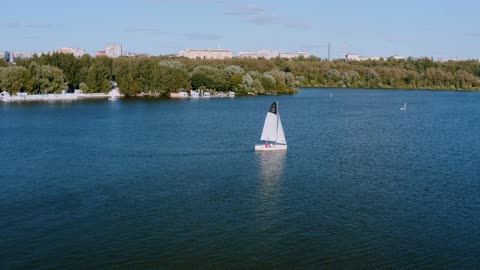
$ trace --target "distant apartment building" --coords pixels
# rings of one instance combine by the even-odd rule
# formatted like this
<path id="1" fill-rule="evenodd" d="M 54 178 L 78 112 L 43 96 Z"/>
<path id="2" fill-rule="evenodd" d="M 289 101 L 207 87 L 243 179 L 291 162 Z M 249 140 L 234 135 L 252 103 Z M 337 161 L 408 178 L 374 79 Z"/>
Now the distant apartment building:
<path id="1" fill-rule="evenodd" d="M 33 55 L 31 53 L 23 52 L 13 52 L 14 56 L 14 60 L 19 59 L 24 59 L 29 58 Z"/>
<path id="2" fill-rule="evenodd" d="M 31 58 L 34 55 L 40 56 L 46 53 L 40 52 L 36 52 L 32 53 L 28 52 L 20 52 L 18 51 L 14 52 L 6 51 L 2 51 L 4 52 L 0 52 L 0 59 L 5 59 L 7 62 L 12 63 L 16 62 L 16 60 L 21 59 Z"/>
<path id="3" fill-rule="evenodd" d="M 105 50 L 101 50 L 103 51 L 98 51 L 95 53 L 95 57 L 100 57 L 107 56 L 107 54 Z"/>
<path id="4" fill-rule="evenodd" d="M 109 44 L 107 45 L 105 50 L 107 58 L 108 57 L 113 58 L 117 58 L 121 56 L 122 56 L 122 46 L 121 44 L 113 43 L 114 44 Z"/>
<path id="5" fill-rule="evenodd" d="M 238 57 L 241 58 L 247 58 L 256 59 L 261 58 L 270 59 L 278 57 L 283 58 L 292 59 L 300 57 L 300 56 L 307 57 L 309 56 L 307 52 L 280 52 L 276 50 L 272 50 L 266 49 L 267 50 L 262 50 L 254 52 L 240 52 Z"/>
<path id="6" fill-rule="evenodd" d="M 146 57 L 150 57 L 150 55 L 146 53 L 137 53 L 131 52 L 127 52 L 123 54 L 123 56 L 128 57 L 135 58 Z"/>
<path id="7" fill-rule="evenodd" d="M 223 49 L 187 49 L 178 53 L 178 56 L 181 56 L 193 59 L 199 58 L 204 59 L 229 59 L 233 57 L 233 55 L 232 51 L 227 50 Z"/>
<path id="8" fill-rule="evenodd" d="M 75 58 L 76 57 L 79 58 L 86 54 L 85 50 L 82 48 L 70 48 L 66 47 L 64 48 L 59 48 L 55 51 L 58 53 L 71 54 L 73 54 Z"/>
<path id="9" fill-rule="evenodd" d="M 345 54 L 345 60 L 346 62 L 353 61 L 357 61 L 374 60 L 380 60 L 380 57 L 364 57 L 354 53 L 347 53 L 349 54 Z"/>
<path id="10" fill-rule="evenodd" d="M 295 59 L 293 58 L 304 57 L 308 57 L 309 55 L 306 51 L 302 51 L 302 52 L 280 53 L 279 56 L 280 58 Z"/>
<path id="11" fill-rule="evenodd" d="M 22 52 L 12 52 L 7 51 L 3 52 L 0 52 L 0 56 L 1 58 L 6 60 L 6 62 L 12 63 L 16 62 L 17 59 L 23 59 L 31 57 L 31 54 Z"/>
<path id="12" fill-rule="evenodd" d="M 382 58 L 380 57 L 364 57 L 354 53 L 349 53 L 345 55 L 345 60 L 346 62 L 353 61 L 357 61 L 374 60 L 379 60 Z M 390 59 L 399 60 L 404 60 L 405 58 L 406 57 L 400 56 L 395 54 L 395 55 L 386 58 Z"/>
<path id="13" fill-rule="evenodd" d="M 262 58 L 269 59 L 278 57 L 280 54 L 280 52 L 276 50 L 272 50 L 266 49 L 267 50 L 262 50 L 254 52 L 240 52 L 238 56 L 240 58 L 244 58 L 255 59 Z"/>
<path id="14" fill-rule="evenodd" d="M 427 58 L 433 61 L 437 62 L 441 62 L 458 61 L 479 61 L 480 63 L 480 59 L 470 58 L 460 58 L 454 57 L 456 58 L 451 58 L 439 57 L 434 59 L 432 56 L 432 58 L 426 57 L 419 57 L 421 58 L 416 58 L 418 59 Z"/>
<path id="15" fill-rule="evenodd" d="M 5 58 L 6 62 L 13 63 L 15 62 L 15 57 L 14 52 L 11 52 L 5 51 Z"/>
<path id="16" fill-rule="evenodd" d="M 399 60 L 403 60 L 406 58 L 402 56 L 400 56 L 395 54 L 395 55 L 391 57 L 392 59 Z"/>

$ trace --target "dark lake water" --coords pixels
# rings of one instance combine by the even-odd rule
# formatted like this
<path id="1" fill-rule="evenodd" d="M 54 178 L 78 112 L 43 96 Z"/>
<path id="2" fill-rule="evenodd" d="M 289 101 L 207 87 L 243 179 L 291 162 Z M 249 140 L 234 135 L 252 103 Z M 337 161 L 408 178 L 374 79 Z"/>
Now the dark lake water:
<path id="1" fill-rule="evenodd" d="M 159 100 L 81 101 L 65 103 L 0 103 L 0 268 L 51 269 L 79 268 L 156 269 L 296 269 L 391 268 L 468 269 L 480 266 L 480 92 L 318 89 L 303 89 L 296 95 L 284 96 L 241 97 L 232 99 L 190 100 Z M 286 153 L 255 153 L 253 147 L 258 141 L 267 109 L 274 100 L 278 100 L 289 149 Z M 399 111 L 404 102 L 408 102 L 408 112 Z"/>

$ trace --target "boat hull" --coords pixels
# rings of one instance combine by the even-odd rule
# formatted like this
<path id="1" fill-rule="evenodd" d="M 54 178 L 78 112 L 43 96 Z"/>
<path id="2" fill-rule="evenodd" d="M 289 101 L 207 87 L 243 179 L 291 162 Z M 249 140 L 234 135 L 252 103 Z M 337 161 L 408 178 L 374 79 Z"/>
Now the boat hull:
<path id="1" fill-rule="evenodd" d="M 255 145 L 255 151 L 282 151 L 287 150 L 287 145 L 282 145 L 276 144 L 278 145 L 271 144 L 265 145 L 267 144 L 263 144 L 259 145 Z"/>

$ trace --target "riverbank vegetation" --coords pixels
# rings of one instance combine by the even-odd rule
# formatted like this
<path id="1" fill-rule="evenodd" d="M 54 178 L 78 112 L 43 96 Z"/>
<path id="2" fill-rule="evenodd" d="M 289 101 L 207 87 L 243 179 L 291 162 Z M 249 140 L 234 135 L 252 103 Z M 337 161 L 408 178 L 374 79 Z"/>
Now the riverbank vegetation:
<path id="1" fill-rule="evenodd" d="M 172 92 L 194 89 L 210 89 L 214 91 L 227 91 L 232 90 L 240 94 L 276 94 L 295 93 L 295 87 L 329 87 L 384 88 L 474 90 L 480 90 L 480 61 L 461 61 L 435 62 L 427 58 L 399 60 L 387 59 L 345 63 L 343 60 L 325 61 L 315 57 L 301 58 L 292 60 L 276 58 L 271 60 L 263 59 L 241 59 L 237 58 L 222 60 L 190 59 L 174 57 L 128 58 L 124 57 L 113 59 L 105 57 L 95 58 L 85 55 L 78 59 L 72 55 L 54 53 L 26 59 L 18 60 L 16 65 L 8 64 L 4 61 L 0 61 L 0 89 L 15 93 L 21 91 L 32 93 L 57 93 L 65 89 L 81 89 L 85 92 L 106 92 L 109 88 L 109 81 L 116 81 L 123 94 L 131 96 L 141 94 L 164 96 Z"/>
<path id="2" fill-rule="evenodd" d="M 297 86 L 324 87 L 375 88 L 422 89 L 463 90 L 480 90 L 480 62 L 476 60 L 460 61 L 437 62 L 427 58 L 417 59 L 408 58 L 404 60 L 387 59 L 383 60 L 354 61 L 347 63 L 343 61 L 324 62 L 313 59 L 307 59 L 284 62 L 283 65 L 285 69 L 290 71 L 296 75 L 297 82 Z"/>

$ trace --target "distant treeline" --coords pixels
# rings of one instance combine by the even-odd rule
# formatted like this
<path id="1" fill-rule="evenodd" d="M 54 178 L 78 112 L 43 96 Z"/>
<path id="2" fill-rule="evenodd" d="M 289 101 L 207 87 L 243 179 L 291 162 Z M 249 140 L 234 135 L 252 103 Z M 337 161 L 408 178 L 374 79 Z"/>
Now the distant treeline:
<path id="1" fill-rule="evenodd" d="M 307 58 L 294 61 L 282 62 L 284 69 L 295 74 L 298 86 L 373 88 L 425 89 L 466 90 L 480 90 L 480 62 L 475 60 L 461 61 L 435 62 L 428 58 L 416 59 L 410 58 L 403 60 L 388 59 L 344 62 L 345 61 L 318 61 L 318 59 Z"/>
<path id="2" fill-rule="evenodd" d="M 74 89 L 81 89 L 85 92 L 107 92 L 110 86 L 109 81 L 116 81 L 122 93 L 129 95 L 136 95 L 142 93 L 154 95 L 167 95 L 172 92 L 194 89 L 210 89 L 214 91 L 225 91 L 232 90 L 240 94 L 275 94 L 294 93 L 296 86 L 313 87 L 395 88 L 428 89 L 455 89 L 480 90 L 480 61 L 463 61 L 435 62 L 429 59 L 416 59 L 396 60 L 392 59 L 351 62 L 345 63 L 341 60 L 325 61 L 315 57 L 301 58 L 292 60 L 276 58 L 271 60 L 263 59 L 240 59 L 212 60 L 161 57 L 141 58 L 128 58 L 124 57 L 113 59 L 105 57 L 93 58 L 87 55 L 77 59 L 73 55 L 55 53 L 26 59 L 18 60 L 16 65 L 7 64 L 4 60 L 0 60 L 0 89 L 15 93 L 21 91 L 31 93 L 57 93 L 67 88 Z"/>

